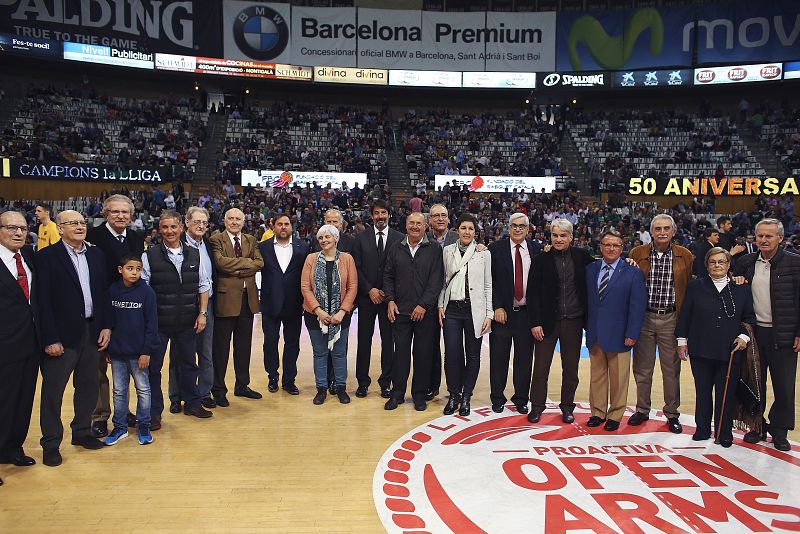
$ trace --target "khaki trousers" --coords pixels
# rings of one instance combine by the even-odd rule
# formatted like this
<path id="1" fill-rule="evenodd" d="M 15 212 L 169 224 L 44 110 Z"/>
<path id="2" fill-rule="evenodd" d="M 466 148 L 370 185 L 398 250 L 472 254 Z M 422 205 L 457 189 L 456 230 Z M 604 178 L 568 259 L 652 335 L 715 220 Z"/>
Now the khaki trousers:
<path id="1" fill-rule="evenodd" d="M 637 388 L 637 411 L 648 415 L 651 408 L 651 393 L 657 346 L 659 354 L 659 360 L 663 377 L 664 413 L 666 417 L 679 417 L 678 409 L 680 405 L 680 376 L 681 364 L 677 354 L 677 339 L 674 334 L 677 320 L 677 312 L 661 315 L 646 311 L 640 336 L 634 348 L 633 357 L 633 373 Z"/>
<path id="2" fill-rule="evenodd" d="M 631 361 L 630 352 L 604 352 L 596 342 L 590 349 L 590 387 L 589 396 L 592 415 L 615 421 L 620 421 L 626 408 Z"/>

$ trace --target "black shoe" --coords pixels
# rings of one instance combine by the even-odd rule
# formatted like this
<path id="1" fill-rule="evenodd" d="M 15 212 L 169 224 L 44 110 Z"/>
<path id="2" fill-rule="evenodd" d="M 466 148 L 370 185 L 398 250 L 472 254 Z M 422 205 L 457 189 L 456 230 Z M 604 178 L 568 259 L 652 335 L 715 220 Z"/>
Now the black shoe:
<path id="1" fill-rule="evenodd" d="M 44 449 L 43 454 L 43 464 L 49 466 L 58 466 L 62 464 L 62 457 L 58 449 L 54 448 L 55 449 Z"/>
<path id="2" fill-rule="evenodd" d="M 604 427 L 604 430 L 610 432 L 617 431 L 620 425 L 619 421 L 610 420 L 606 420 Z"/>
<path id="3" fill-rule="evenodd" d="M 573 413 L 571 412 L 562 412 L 562 421 L 566 424 L 570 424 L 574 423 L 575 419 Z"/>
<path id="4" fill-rule="evenodd" d="M 719 438 L 719 443 L 722 447 L 726 448 L 730 448 L 732 445 L 733 439 L 734 438 L 730 437 Z"/>
<path id="5" fill-rule="evenodd" d="M 201 404 L 199 404 L 195 407 L 191 407 L 188 405 L 184 405 L 184 415 L 197 417 L 198 418 L 209 418 L 213 416 L 213 412 L 210 411 L 203 408 Z"/>
<path id="6" fill-rule="evenodd" d="M 348 394 L 345 390 L 345 386 L 344 385 L 340 386 L 337 386 L 337 390 L 336 394 L 341 404 L 348 404 L 351 400 Z"/>
<path id="7" fill-rule="evenodd" d="M 465 417 L 470 415 L 471 409 L 470 402 L 471 394 L 462 394 L 461 405 L 459 411 L 459 415 Z"/>
<path id="8" fill-rule="evenodd" d="M 381 387 L 381 397 L 387 399 L 391 398 L 391 388 L 387 387 Z"/>
<path id="9" fill-rule="evenodd" d="M 682 433 L 683 428 L 677 417 L 667 418 L 667 424 L 669 431 L 675 434 L 679 434 Z"/>
<path id="10" fill-rule="evenodd" d="M 417 411 L 425 411 L 427 407 L 427 404 L 423 397 L 422 399 L 414 399 L 413 404 L 414 402 L 414 409 Z"/>
<path id="11" fill-rule="evenodd" d="M 744 435 L 743 440 L 748 443 L 753 444 L 760 443 L 758 442 L 767 439 L 767 433 L 765 432 L 760 433 L 756 431 L 749 431 Z"/>
<path id="12" fill-rule="evenodd" d="M 596 427 L 601 425 L 605 420 L 606 419 L 603 419 L 598 416 L 591 416 L 588 420 L 586 424 L 590 427 Z"/>
<path id="13" fill-rule="evenodd" d="M 2 479 L 0 479 L 0 485 L 1 487 L 4 483 Z"/>
<path id="14" fill-rule="evenodd" d="M 136 427 L 137 425 L 137 420 L 135 415 L 129 412 L 127 415 L 126 419 L 126 423 L 128 427 Z"/>
<path id="15" fill-rule="evenodd" d="M 284 385 L 281 388 L 291 395 L 299 395 L 300 393 L 299 389 L 297 387 L 294 383 L 290 384 Z"/>
<path id="16" fill-rule="evenodd" d="M 533 410 L 528 414 L 527 418 L 529 422 L 533 423 L 537 423 L 539 422 L 541 417 L 541 413 L 537 410 Z"/>
<path id="17" fill-rule="evenodd" d="M 443 415 L 450 415 L 454 414 L 459 407 L 461 400 L 461 395 L 457 393 L 451 392 L 447 403 L 443 411 Z"/>
<path id="18" fill-rule="evenodd" d="M 169 412 L 173 414 L 177 414 L 181 412 L 182 408 L 181 403 L 181 401 L 171 401 L 170 405 Z"/>
<path id="19" fill-rule="evenodd" d="M 230 403 L 225 395 L 219 395 L 221 396 L 216 396 L 214 397 L 214 401 L 218 407 L 229 407 Z"/>
<path id="20" fill-rule="evenodd" d="M 791 450 L 791 445 L 786 437 L 777 437 L 773 436 L 772 441 L 775 449 L 780 451 L 787 452 Z"/>
<path id="21" fill-rule="evenodd" d="M 693 442 L 694 441 L 703 441 L 707 440 L 711 437 L 709 433 L 695 432 L 692 437 Z"/>
<path id="22" fill-rule="evenodd" d="M 358 386 L 357 391 L 356 389 L 355 395 L 356 397 L 363 398 L 367 396 L 368 387 L 366 386 Z"/>
<path id="23" fill-rule="evenodd" d="M 330 382 L 328 389 L 329 394 L 333 396 L 334 395 L 336 395 L 338 390 L 336 384 L 332 382 Z"/>
<path id="24" fill-rule="evenodd" d="M 427 401 L 432 401 L 435 397 L 439 395 L 439 389 L 429 390 L 425 397 L 426 402 Z"/>
<path id="25" fill-rule="evenodd" d="M 91 432 L 92 436 L 96 438 L 103 437 L 108 435 L 108 428 L 107 421 L 101 421 L 97 421 L 93 422 L 91 428 Z"/>
<path id="26" fill-rule="evenodd" d="M 12 464 L 18 467 L 25 467 L 35 465 L 36 463 L 35 459 L 24 454 L 24 452 L 20 452 L 16 456 L 4 458 L 5 459 L 0 460 L 0 464 Z"/>
<path id="27" fill-rule="evenodd" d="M 396 410 L 399 405 L 404 403 L 405 401 L 403 398 L 399 399 L 395 397 L 390 397 L 388 401 L 385 403 L 384 408 L 386 410 Z"/>
<path id="28" fill-rule="evenodd" d="M 273 379 L 271 377 L 268 382 L 268 391 L 272 393 L 277 392 L 279 388 L 278 385 L 278 379 L 277 377 Z"/>
<path id="29" fill-rule="evenodd" d="M 214 399 L 210 396 L 206 397 L 201 400 L 201 404 L 204 408 L 209 409 L 216 408 L 217 404 Z"/>
<path id="30" fill-rule="evenodd" d="M 633 426 L 637 426 L 646 421 L 649 420 L 649 415 L 638 411 L 632 415 L 629 419 L 627 424 Z"/>
<path id="31" fill-rule="evenodd" d="M 529 411 L 529 409 L 526 402 L 526 404 L 515 404 L 518 413 L 523 414 L 527 414 Z"/>
<path id="32" fill-rule="evenodd" d="M 502 413 L 504 409 L 504 404 L 492 404 L 492 411 L 496 413 Z"/>
<path id="33" fill-rule="evenodd" d="M 162 421 L 160 416 L 151 416 L 151 420 L 150 429 L 152 431 L 156 431 L 161 429 L 162 425 Z"/>
<path id="34" fill-rule="evenodd" d="M 317 387 L 317 393 L 314 397 L 312 401 L 314 405 L 319 405 L 323 404 L 326 399 L 327 395 L 327 388 L 323 387 Z"/>
<path id="35" fill-rule="evenodd" d="M 102 449 L 105 447 L 102 441 L 92 436 L 86 436 L 77 438 L 73 437 L 71 441 L 72 445 L 80 446 L 86 449 L 91 450 L 97 450 Z"/>
<path id="36" fill-rule="evenodd" d="M 243 397 L 253 399 L 261 399 L 263 395 L 256 391 L 255 391 L 248 387 L 242 389 L 234 392 L 235 396 Z"/>

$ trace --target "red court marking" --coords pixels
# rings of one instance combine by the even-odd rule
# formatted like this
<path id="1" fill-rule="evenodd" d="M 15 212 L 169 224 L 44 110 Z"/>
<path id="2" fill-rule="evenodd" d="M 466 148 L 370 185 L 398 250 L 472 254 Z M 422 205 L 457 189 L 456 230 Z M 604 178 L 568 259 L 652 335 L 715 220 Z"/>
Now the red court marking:
<path id="1" fill-rule="evenodd" d="M 446 525 L 454 532 L 461 534 L 488 534 L 470 520 L 455 504 L 450 498 L 438 480 L 430 464 L 426 464 L 424 471 L 424 484 L 427 496 L 434 510 Z"/>

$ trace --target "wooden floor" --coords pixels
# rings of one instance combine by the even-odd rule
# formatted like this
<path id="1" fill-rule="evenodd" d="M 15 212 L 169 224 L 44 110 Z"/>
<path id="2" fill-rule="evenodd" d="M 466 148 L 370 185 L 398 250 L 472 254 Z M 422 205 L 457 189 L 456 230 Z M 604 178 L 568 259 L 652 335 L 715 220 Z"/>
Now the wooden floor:
<path id="1" fill-rule="evenodd" d="M 302 332 L 298 382 L 302 394 L 296 398 L 283 392 L 268 394 L 262 362 L 260 317 L 256 318 L 251 374 L 253 388 L 263 393 L 265 398 L 257 401 L 230 396 L 230 408 L 216 408 L 214 418 L 204 420 L 166 413 L 153 445 L 139 446 L 134 436 L 101 451 L 87 451 L 70 445 L 71 394 L 66 394 L 63 417 L 67 428 L 62 453 L 65 461 L 58 469 L 42 466 L 37 399 L 26 451 L 40 463 L 27 469 L 0 465 L 4 485 L 0 490 L 0 532 L 190 532 L 194 533 L 249 532 L 383 532 L 373 503 L 372 478 L 377 462 L 388 446 L 408 430 L 440 415 L 447 398 L 439 396 L 425 412 L 416 412 L 409 401 L 394 412 L 385 412 L 375 384 L 366 399 L 353 398 L 349 406 L 330 398 L 323 406 L 312 406 L 314 382 L 308 333 Z M 483 347 L 482 366 L 473 406 L 488 405 L 488 335 Z M 682 374 L 682 412 L 692 414 L 694 406 L 693 383 L 688 368 Z M 580 369 L 581 382 L 577 399 L 588 400 L 588 359 L 582 359 Z M 350 329 L 349 390 L 354 391 L 355 328 Z M 556 360 L 551 371 L 550 396 L 557 397 L 560 385 L 560 366 Z M 654 408 L 662 406 L 660 372 L 657 367 L 653 395 Z M 635 388 L 632 377 L 628 403 L 635 403 Z M 373 339 L 373 355 L 379 352 L 379 337 Z M 377 377 L 377 358 L 373 358 L 372 377 Z M 789 437 L 797 441 L 800 435 L 796 430 Z M 233 379 L 232 368 L 228 374 L 230 386 Z"/>

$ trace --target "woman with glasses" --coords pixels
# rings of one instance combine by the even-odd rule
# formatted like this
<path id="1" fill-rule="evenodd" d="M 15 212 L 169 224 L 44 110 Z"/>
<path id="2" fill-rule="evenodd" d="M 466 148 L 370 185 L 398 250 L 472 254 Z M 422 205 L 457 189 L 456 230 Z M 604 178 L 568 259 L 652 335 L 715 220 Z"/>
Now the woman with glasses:
<path id="1" fill-rule="evenodd" d="M 724 448 L 732 445 L 732 426 L 734 411 L 734 391 L 740 374 L 743 352 L 750 340 L 742 323 L 755 324 L 750 285 L 736 285 L 729 276 L 731 253 L 720 247 L 712 247 L 703 259 L 709 275 L 691 281 L 688 286 L 684 302 L 678 320 L 675 333 L 678 340 L 678 355 L 683 360 L 689 359 L 695 380 L 696 400 L 696 431 L 692 438 L 695 442 L 706 440 L 712 436 L 712 416 L 717 440 Z M 726 379 L 729 367 L 731 375 Z M 733 351 L 733 361 L 729 363 Z M 723 417 L 723 398 L 725 402 Z"/>

